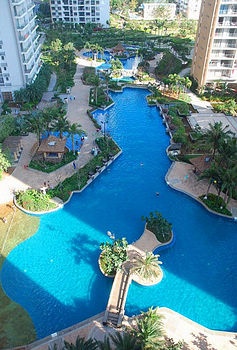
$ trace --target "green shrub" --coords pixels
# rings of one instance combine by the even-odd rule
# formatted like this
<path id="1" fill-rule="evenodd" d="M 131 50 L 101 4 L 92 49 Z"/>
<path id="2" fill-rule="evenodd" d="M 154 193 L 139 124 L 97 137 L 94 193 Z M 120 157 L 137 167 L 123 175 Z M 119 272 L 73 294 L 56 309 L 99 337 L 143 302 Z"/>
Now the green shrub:
<path id="1" fill-rule="evenodd" d="M 199 197 L 202 202 L 210 209 L 218 213 L 220 213 L 228 216 L 232 216 L 231 212 L 226 208 L 226 204 L 223 199 L 223 198 L 212 193 L 208 193 L 208 195 L 203 195 Z"/>
<path id="2" fill-rule="evenodd" d="M 149 217 L 142 217 L 142 218 L 146 223 L 146 228 L 150 231 L 154 233 L 158 241 L 162 243 L 165 243 L 170 241 L 172 237 L 172 224 L 168 222 L 165 218 L 163 218 L 162 214 L 156 211 L 153 213 L 152 211 L 149 215 Z"/>
<path id="3" fill-rule="evenodd" d="M 100 248 L 102 251 L 100 258 L 100 265 L 102 272 L 108 275 L 115 276 L 116 272 L 127 259 L 128 255 L 127 254 L 127 248 L 128 244 L 127 239 L 123 238 L 121 239 L 117 239 L 110 243 L 109 242 L 101 243 Z"/>
<path id="4" fill-rule="evenodd" d="M 20 206 L 25 209 L 30 211 L 35 212 L 47 211 L 51 209 L 56 208 L 56 204 L 51 201 L 51 197 L 47 194 L 45 194 L 38 190 L 34 189 L 29 189 L 25 191 L 21 191 L 17 192 L 15 197 L 18 204 Z"/>

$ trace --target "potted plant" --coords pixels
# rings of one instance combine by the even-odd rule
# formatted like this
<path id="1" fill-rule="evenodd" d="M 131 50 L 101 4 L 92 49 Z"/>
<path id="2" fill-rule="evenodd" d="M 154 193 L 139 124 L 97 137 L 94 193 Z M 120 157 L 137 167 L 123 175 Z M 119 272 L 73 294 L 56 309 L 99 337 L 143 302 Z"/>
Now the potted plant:
<path id="1" fill-rule="evenodd" d="M 124 238 L 120 239 L 114 239 L 112 243 L 109 242 L 101 243 L 100 248 L 102 252 L 101 252 L 99 260 L 99 265 L 102 272 L 104 274 L 107 276 L 114 277 L 116 273 L 116 272 L 127 259 L 127 248 L 128 244 L 127 239 Z"/>

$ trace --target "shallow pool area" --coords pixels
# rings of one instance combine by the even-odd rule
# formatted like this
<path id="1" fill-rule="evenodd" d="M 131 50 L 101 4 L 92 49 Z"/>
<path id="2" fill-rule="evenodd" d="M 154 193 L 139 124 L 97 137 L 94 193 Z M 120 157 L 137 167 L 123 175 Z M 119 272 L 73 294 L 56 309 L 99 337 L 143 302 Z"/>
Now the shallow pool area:
<path id="1" fill-rule="evenodd" d="M 102 275 L 98 268 L 99 244 L 108 240 L 107 231 L 114 233 L 116 238 L 125 236 L 129 243 L 137 240 L 144 230 L 144 223 L 140 218 L 155 210 L 160 211 L 165 218 L 172 223 L 176 241 L 172 246 L 159 251 L 164 277 L 160 284 L 150 287 L 143 287 L 133 282 L 129 290 L 126 306 L 126 315 L 133 315 L 152 306 L 166 306 L 199 323 L 212 329 L 231 331 L 237 331 L 237 264 L 236 260 L 237 232 L 237 222 L 210 214 L 197 202 L 191 198 L 170 188 L 165 181 L 165 176 L 171 164 L 166 155 L 166 149 L 170 142 L 157 108 L 148 106 L 146 100 L 147 90 L 126 88 L 123 93 L 110 93 L 115 104 L 105 112 L 98 110 L 96 117 L 102 120 L 106 116 L 108 131 L 123 150 L 122 155 L 110 166 L 88 187 L 82 193 L 74 194 L 70 202 L 59 211 L 41 216 L 40 227 L 35 235 L 19 245 L 11 252 L 5 261 L 1 273 L 1 282 L 8 296 L 20 304 L 29 312 L 37 331 L 38 339 L 60 330 L 105 310 L 113 280 Z"/>

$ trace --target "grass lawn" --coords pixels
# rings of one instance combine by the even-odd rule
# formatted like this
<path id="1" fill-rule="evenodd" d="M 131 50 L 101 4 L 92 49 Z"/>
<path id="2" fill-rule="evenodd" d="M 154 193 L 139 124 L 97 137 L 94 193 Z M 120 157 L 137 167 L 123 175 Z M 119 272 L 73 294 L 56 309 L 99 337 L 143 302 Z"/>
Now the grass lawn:
<path id="1" fill-rule="evenodd" d="M 0 290 L 0 349 L 15 347 L 33 342 L 36 338 L 36 335 L 33 323 L 28 314 L 22 307 L 8 298 L 1 287 Z M 28 215 L 25 214 L 16 208 L 12 209 L 12 203 L 0 205 L 0 218 L 6 218 L 7 222 L 5 223 L 0 219 L 0 247 L 1 251 L 0 260 L 0 270 L 5 258 L 14 247 L 31 236 L 37 231 L 39 224 L 39 218 Z"/>

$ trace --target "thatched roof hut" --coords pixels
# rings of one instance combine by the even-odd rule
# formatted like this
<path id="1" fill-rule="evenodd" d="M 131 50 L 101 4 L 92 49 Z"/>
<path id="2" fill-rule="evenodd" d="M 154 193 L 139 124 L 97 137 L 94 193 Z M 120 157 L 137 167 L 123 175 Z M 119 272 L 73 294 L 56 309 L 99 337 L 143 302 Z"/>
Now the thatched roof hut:
<path id="1" fill-rule="evenodd" d="M 51 135 L 47 138 L 42 140 L 42 141 L 37 151 L 38 154 L 43 154 L 44 159 L 46 160 L 55 162 L 56 161 L 60 161 L 65 153 L 66 153 L 66 146 L 65 148 L 66 142 L 66 138 L 61 139 L 53 135 Z"/>
<path id="2" fill-rule="evenodd" d="M 116 53 L 120 52 L 124 52 L 125 50 L 124 46 L 120 43 L 119 43 L 114 47 L 112 48 L 112 52 Z"/>

